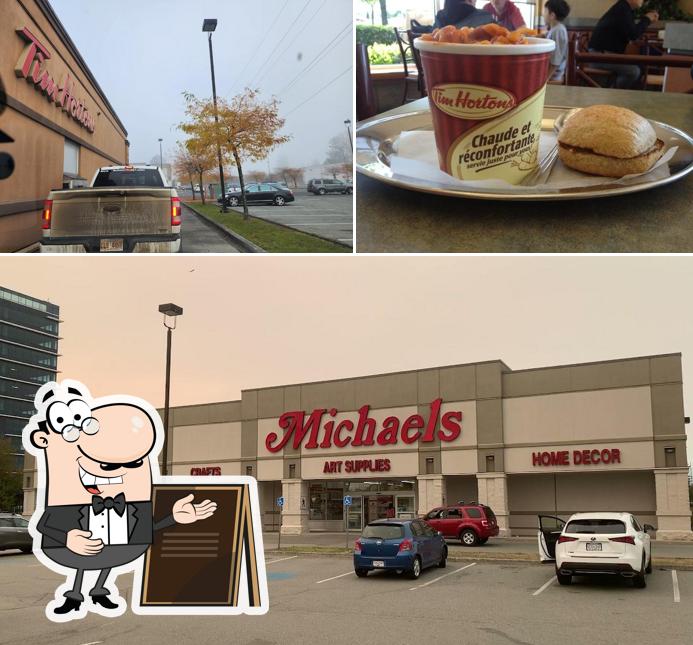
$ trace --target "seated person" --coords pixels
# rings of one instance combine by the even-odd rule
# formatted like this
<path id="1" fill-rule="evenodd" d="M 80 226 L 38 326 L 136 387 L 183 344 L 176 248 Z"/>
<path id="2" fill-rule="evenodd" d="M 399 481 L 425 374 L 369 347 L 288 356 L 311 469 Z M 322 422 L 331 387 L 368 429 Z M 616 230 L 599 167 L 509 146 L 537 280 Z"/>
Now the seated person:
<path id="1" fill-rule="evenodd" d="M 642 6 L 644 0 L 618 0 L 600 19 L 594 29 L 588 45 L 589 51 L 596 52 L 623 54 L 628 43 L 639 38 L 653 21 L 659 20 L 657 11 L 649 11 L 639 22 L 635 21 L 634 10 Z M 639 67 L 635 65 L 603 63 L 589 63 L 592 67 L 609 70 L 616 74 L 615 87 L 622 89 L 629 89 L 635 86 L 639 80 L 641 72 Z"/>
<path id="2" fill-rule="evenodd" d="M 484 6 L 483 10 L 490 13 L 495 19 L 497 23 L 511 31 L 518 29 L 525 26 L 525 22 L 520 11 L 514 3 L 510 0 L 492 0 Z"/>
<path id="3" fill-rule="evenodd" d="M 548 0 L 544 6 L 543 14 L 545 22 L 548 27 L 547 38 L 554 40 L 556 44 L 555 48 L 551 55 L 549 69 L 549 80 L 556 81 L 563 81 L 567 58 L 569 39 L 567 30 L 563 22 L 570 12 L 570 7 L 565 0 Z"/>
<path id="4" fill-rule="evenodd" d="M 490 23 L 494 21 L 493 16 L 486 11 L 479 10 L 475 8 L 474 0 L 445 0 L 444 8 L 437 13 L 434 25 L 434 28 L 442 28 L 449 25 L 453 25 L 458 28 L 465 27 L 474 27 Z"/>

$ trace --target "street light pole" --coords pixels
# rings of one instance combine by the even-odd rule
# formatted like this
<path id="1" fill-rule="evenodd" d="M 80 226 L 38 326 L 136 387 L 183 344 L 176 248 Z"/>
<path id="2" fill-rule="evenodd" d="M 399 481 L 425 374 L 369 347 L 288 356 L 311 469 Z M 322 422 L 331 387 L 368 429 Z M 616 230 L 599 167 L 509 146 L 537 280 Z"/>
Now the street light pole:
<path id="1" fill-rule="evenodd" d="M 160 169 L 163 170 L 163 162 L 162 147 L 162 143 L 163 139 L 161 138 L 158 139 L 160 146 Z"/>
<path id="2" fill-rule="evenodd" d="M 214 63 L 212 41 L 212 33 L 216 30 L 217 23 L 217 19 L 204 19 L 203 24 L 203 32 L 209 32 L 208 40 L 213 94 L 213 98 L 215 117 L 215 121 L 217 129 L 217 138 L 218 140 L 218 115 Z M 221 147 L 220 142 L 217 140 L 217 146 L 221 195 L 222 212 L 227 212 L 225 197 L 226 195 L 223 170 Z"/>
<path id="3" fill-rule="evenodd" d="M 168 475 L 168 447 L 169 425 L 170 395 L 170 374 L 171 360 L 172 332 L 176 327 L 176 317 L 183 314 L 183 309 L 172 303 L 159 305 L 159 312 L 164 313 L 164 318 L 163 323 L 167 330 L 166 370 L 165 387 L 164 422 L 164 431 L 163 452 L 162 475 Z M 166 323 L 169 317 L 172 321 L 171 325 Z"/>
<path id="4" fill-rule="evenodd" d="M 346 124 L 350 144 L 350 148 L 351 148 L 353 152 L 353 142 L 351 133 L 350 129 L 351 121 L 352 120 L 348 119 L 344 121 L 345 126 Z"/>

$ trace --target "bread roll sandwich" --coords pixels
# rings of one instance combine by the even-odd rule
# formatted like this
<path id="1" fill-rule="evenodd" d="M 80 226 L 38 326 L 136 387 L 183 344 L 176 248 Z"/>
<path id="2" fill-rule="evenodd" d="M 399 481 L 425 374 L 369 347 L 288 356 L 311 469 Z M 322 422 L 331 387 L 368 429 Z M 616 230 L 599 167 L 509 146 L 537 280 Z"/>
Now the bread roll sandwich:
<path id="1" fill-rule="evenodd" d="M 568 119 L 558 136 L 558 150 L 561 161 L 567 166 L 576 170 L 590 174 L 611 177 L 617 177 L 646 172 L 664 153 L 664 142 L 659 139 L 650 123 L 644 118 L 630 110 L 610 105 L 594 105 L 580 110 Z"/>

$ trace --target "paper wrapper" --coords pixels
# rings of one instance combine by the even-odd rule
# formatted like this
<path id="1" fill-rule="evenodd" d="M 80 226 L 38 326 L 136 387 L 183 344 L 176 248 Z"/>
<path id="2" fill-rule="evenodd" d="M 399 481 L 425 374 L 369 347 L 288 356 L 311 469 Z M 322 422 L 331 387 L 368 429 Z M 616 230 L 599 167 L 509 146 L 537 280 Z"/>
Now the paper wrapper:
<path id="1" fill-rule="evenodd" d="M 676 153 L 677 147 L 669 148 L 653 167 L 645 173 L 630 175 L 618 179 L 613 178 L 589 175 L 570 169 L 557 158 L 547 183 L 536 186 L 525 186 L 515 185 L 500 179 L 472 180 L 460 180 L 444 172 L 439 169 L 436 146 L 433 131 L 406 131 L 401 134 L 395 143 L 394 154 L 390 156 L 390 166 L 393 173 L 416 180 L 423 180 L 435 183 L 442 188 L 457 190 L 469 190 L 486 191 L 496 189 L 521 193 L 548 193 L 566 189 L 594 186 L 615 185 L 628 185 L 637 182 L 633 180 L 647 174 L 649 180 L 663 179 L 670 175 L 668 162 Z M 538 160 L 542 160 L 556 144 L 556 134 L 552 132 L 542 132 L 539 144 Z"/>

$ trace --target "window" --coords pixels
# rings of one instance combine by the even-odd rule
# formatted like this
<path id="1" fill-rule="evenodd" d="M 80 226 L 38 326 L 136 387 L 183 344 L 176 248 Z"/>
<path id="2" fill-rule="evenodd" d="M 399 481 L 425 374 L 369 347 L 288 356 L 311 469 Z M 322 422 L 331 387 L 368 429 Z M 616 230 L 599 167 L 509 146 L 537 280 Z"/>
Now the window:
<path id="1" fill-rule="evenodd" d="M 260 188 L 258 184 L 250 184 L 245 190 L 249 193 L 255 193 L 260 192 Z"/>
<path id="2" fill-rule="evenodd" d="M 130 170 L 101 170 L 96 177 L 94 183 L 94 187 L 165 187 L 160 173 L 155 169 L 135 168 Z"/>
<path id="3" fill-rule="evenodd" d="M 23 528 L 28 527 L 28 521 L 22 518 L 13 518 L 13 522 L 15 527 L 18 527 Z"/>
<path id="4" fill-rule="evenodd" d="M 76 177 L 79 176 L 79 164 L 80 146 L 74 142 L 68 139 L 65 139 L 64 146 L 64 161 L 63 174 Z"/>
<path id="5" fill-rule="evenodd" d="M 665 450 L 665 467 L 676 467 L 676 447 L 665 447 L 664 452 Z"/>
<path id="6" fill-rule="evenodd" d="M 403 525 L 391 524 L 369 524 L 363 529 L 362 538 L 381 539 L 387 540 L 392 539 L 399 539 L 404 537 Z"/>
<path id="7" fill-rule="evenodd" d="M 433 537 L 437 535 L 437 530 L 436 532 L 433 528 L 426 524 L 424 524 L 423 527 L 423 534 L 428 537 Z"/>
<path id="8" fill-rule="evenodd" d="M 246 466 L 246 476 L 252 476 L 253 472 L 253 467 L 251 466 Z"/>
<path id="9" fill-rule="evenodd" d="M 11 518 L 0 518 L 0 528 L 11 527 L 13 526 Z"/>
<path id="10" fill-rule="evenodd" d="M 438 519 L 442 517 L 443 511 L 441 510 L 434 510 L 430 512 L 425 516 L 425 519 Z"/>
<path id="11" fill-rule="evenodd" d="M 635 517 L 631 516 L 631 522 L 633 527 L 635 531 L 640 532 L 642 531 L 642 529 L 639 525 Z"/>
<path id="12" fill-rule="evenodd" d="M 626 528 L 624 522 L 618 520 L 604 519 L 594 519 L 586 518 L 569 522 L 565 529 L 565 533 L 570 534 L 622 534 L 626 532 Z"/>
<path id="13" fill-rule="evenodd" d="M 452 508 L 447 511 L 448 518 L 452 519 L 453 518 L 457 518 L 461 517 L 461 514 L 459 509 L 455 508 Z"/>
<path id="14" fill-rule="evenodd" d="M 289 478 L 291 479 L 295 479 L 296 477 L 296 465 L 294 464 L 290 464 L 289 467 Z"/>
<path id="15" fill-rule="evenodd" d="M 424 534 L 423 529 L 423 525 L 417 521 L 411 523 L 411 526 L 412 534 L 416 537 L 422 536 Z"/>
<path id="16" fill-rule="evenodd" d="M 467 508 L 465 510 L 468 517 L 477 519 L 482 517 L 482 514 L 479 508 Z"/>
<path id="17" fill-rule="evenodd" d="M 485 459 L 486 459 L 486 472 L 495 472 L 495 456 L 493 455 L 487 455 Z"/>
<path id="18" fill-rule="evenodd" d="M 309 520 L 343 520 L 343 496 L 344 492 L 340 483 L 325 482 L 310 484 L 310 499 Z"/>
<path id="19" fill-rule="evenodd" d="M 426 459 L 426 474 L 433 474 L 434 472 L 434 458 L 430 457 Z"/>

